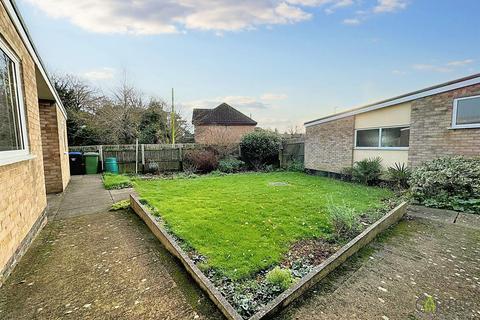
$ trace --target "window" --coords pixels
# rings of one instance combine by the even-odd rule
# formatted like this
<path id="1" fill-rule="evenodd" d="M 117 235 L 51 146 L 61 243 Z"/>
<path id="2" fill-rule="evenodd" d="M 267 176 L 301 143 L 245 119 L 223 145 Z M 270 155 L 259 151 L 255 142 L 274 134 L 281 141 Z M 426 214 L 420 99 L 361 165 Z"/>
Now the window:
<path id="1" fill-rule="evenodd" d="M 454 102 L 452 125 L 453 128 L 476 128 L 480 127 L 480 96 L 474 96 L 470 97 L 455 99 Z"/>
<path id="2" fill-rule="evenodd" d="M 410 131 L 409 127 L 393 127 L 389 128 L 382 128 L 372 129 L 356 130 L 356 141 L 355 148 L 365 148 L 369 149 L 373 148 L 378 149 L 405 149 L 409 147 L 409 139 Z"/>
<path id="3" fill-rule="evenodd" d="M 0 164 L 13 162 L 28 154 L 27 137 L 25 121 L 25 116 L 21 97 L 19 66 L 19 61 L 3 42 L 0 41 Z"/>

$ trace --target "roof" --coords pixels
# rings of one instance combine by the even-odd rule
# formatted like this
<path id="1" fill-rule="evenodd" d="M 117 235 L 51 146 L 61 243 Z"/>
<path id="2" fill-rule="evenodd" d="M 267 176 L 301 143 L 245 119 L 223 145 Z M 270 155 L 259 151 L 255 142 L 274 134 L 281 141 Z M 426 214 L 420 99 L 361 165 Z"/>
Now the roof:
<path id="1" fill-rule="evenodd" d="M 396 105 L 402 103 L 409 102 L 418 99 L 437 94 L 442 93 L 461 88 L 477 84 L 480 84 L 480 73 L 465 77 L 429 87 L 377 102 L 330 115 L 303 123 L 307 127 L 331 121 L 379 109 Z"/>
<path id="2" fill-rule="evenodd" d="M 226 103 L 223 103 L 213 109 L 199 109 L 197 108 L 193 109 L 192 123 L 195 125 L 248 125 L 254 126 L 258 123 L 252 119 Z"/>
<path id="3" fill-rule="evenodd" d="M 34 45 L 25 23 L 16 5 L 14 0 L 2 0 L 6 10 L 26 47 L 29 53 L 32 57 L 42 77 L 45 81 L 49 90 L 52 94 L 55 99 L 55 101 L 65 117 L 67 119 L 67 114 L 65 109 L 59 96 L 54 86 L 47 73 L 43 63 L 39 55 L 37 50 Z"/>

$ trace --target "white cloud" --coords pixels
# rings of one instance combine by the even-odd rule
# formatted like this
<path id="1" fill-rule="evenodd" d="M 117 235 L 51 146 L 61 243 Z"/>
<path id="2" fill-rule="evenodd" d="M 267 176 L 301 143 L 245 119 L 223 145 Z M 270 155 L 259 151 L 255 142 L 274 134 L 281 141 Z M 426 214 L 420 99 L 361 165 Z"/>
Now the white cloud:
<path id="1" fill-rule="evenodd" d="M 261 96 L 261 100 L 266 101 L 277 101 L 284 100 L 288 98 L 288 96 L 287 94 L 277 93 L 266 93 Z"/>
<path id="2" fill-rule="evenodd" d="M 407 72 L 400 70 L 394 70 L 393 69 L 392 74 L 396 75 L 400 75 L 400 76 L 408 74 L 407 73 Z"/>
<path id="3" fill-rule="evenodd" d="M 472 59 L 464 59 L 466 60 L 462 60 L 452 61 L 447 63 L 447 66 L 454 67 L 462 67 L 470 64 L 474 62 L 474 60 Z"/>
<path id="4" fill-rule="evenodd" d="M 463 60 L 456 60 L 448 62 L 444 64 L 436 65 L 438 64 L 416 64 L 412 66 L 414 70 L 424 71 L 428 71 L 441 73 L 445 73 L 454 71 L 457 69 L 462 68 L 473 63 L 476 60 L 470 59 L 465 59 Z"/>
<path id="5" fill-rule="evenodd" d="M 75 25 L 92 32 L 103 33 L 136 34 L 145 35 L 182 32 L 187 29 L 225 31 L 233 31 L 249 29 L 262 25 L 272 25 L 294 23 L 310 19 L 312 15 L 303 9 L 301 4 L 283 0 L 246 0 L 242 1 L 232 0 L 179 0 L 175 1 L 167 0 L 75 0 L 24 0 L 39 8 L 51 17 L 67 19 Z"/>
<path id="6" fill-rule="evenodd" d="M 116 70 L 112 68 L 105 67 L 100 69 L 95 70 L 91 70 L 84 73 L 83 76 L 88 79 L 93 81 L 113 79 L 115 75 L 116 71 Z"/>
<path id="7" fill-rule="evenodd" d="M 344 24 L 349 25 L 359 25 L 362 21 L 361 19 L 357 18 L 347 18 L 349 19 L 344 19 L 343 22 Z"/>
<path id="8" fill-rule="evenodd" d="M 375 13 L 394 12 L 405 9 L 407 6 L 407 1 L 403 0 L 378 0 L 378 4 L 374 7 L 373 12 Z"/>

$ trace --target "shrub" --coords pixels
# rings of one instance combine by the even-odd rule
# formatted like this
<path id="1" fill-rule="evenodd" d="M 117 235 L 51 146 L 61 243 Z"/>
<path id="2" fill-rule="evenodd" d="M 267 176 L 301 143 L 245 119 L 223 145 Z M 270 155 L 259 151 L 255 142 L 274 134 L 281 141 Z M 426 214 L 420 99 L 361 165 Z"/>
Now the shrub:
<path id="1" fill-rule="evenodd" d="M 285 290 L 289 288 L 294 282 L 294 278 L 292 275 L 291 271 L 288 269 L 283 269 L 279 267 L 275 267 L 275 268 L 268 272 L 266 276 L 266 282 L 272 285 L 277 286 L 283 290 Z"/>
<path id="2" fill-rule="evenodd" d="M 353 171 L 353 167 L 346 167 L 342 169 L 340 173 L 341 175 L 341 179 L 345 181 L 352 181 Z"/>
<path id="3" fill-rule="evenodd" d="M 241 160 L 232 157 L 228 157 L 223 159 L 219 161 L 218 170 L 225 173 L 233 173 L 241 171 L 245 164 L 245 162 Z"/>
<path id="4" fill-rule="evenodd" d="M 329 215 L 333 231 L 333 234 L 336 240 L 348 240 L 354 237 L 361 232 L 362 228 L 359 215 L 356 213 L 355 209 L 351 208 L 344 204 L 340 205 L 329 204 L 327 208 Z"/>
<path id="5" fill-rule="evenodd" d="M 381 158 L 377 157 L 378 158 L 371 158 L 362 160 L 354 163 L 352 170 L 352 180 L 362 183 L 366 185 L 370 185 L 374 184 L 378 182 L 382 173 Z"/>
<path id="6" fill-rule="evenodd" d="M 394 167 L 389 167 L 387 170 L 387 177 L 397 188 L 402 189 L 406 189 L 409 187 L 408 180 L 409 180 L 411 175 L 411 171 L 404 163 L 400 164 L 399 163 L 395 163 Z"/>
<path id="7" fill-rule="evenodd" d="M 296 160 L 289 162 L 288 166 L 287 167 L 287 171 L 299 172 L 303 172 L 304 170 L 304 163 Z"/>
<path id="8" fill-rule="evenodd" d="M 185 154 L 184 161 L 184 167 L 187 171 L 204 173 L 208 173 L 212 171 L 217 169 L 218 165 L 218 160 L 216 154 L 211 150 L 191 150 Z"/>
<path id="9" fill-rule="evenodd" d="M 421 204 L 432 207 L 450 209 L 467 212 L 480 213 L 480 158 L 468 158 L 457 156 L 436 159 L 425 163 L 414 170 L 409 181 L 413 199 Z"/>
<path id="10" fill-rule="evenodd" d="M 242 139 L 240 143 L 242 158 L 248 165 L 256 170 L 259 170 L 263 168 L 267 165 L 271 165 L 277 163 L 279 151 L 281 144 L 281 139 L 278 134 L 269 131 L 259 130 L 260 131 L 255 131 L 245 135 Z"/>

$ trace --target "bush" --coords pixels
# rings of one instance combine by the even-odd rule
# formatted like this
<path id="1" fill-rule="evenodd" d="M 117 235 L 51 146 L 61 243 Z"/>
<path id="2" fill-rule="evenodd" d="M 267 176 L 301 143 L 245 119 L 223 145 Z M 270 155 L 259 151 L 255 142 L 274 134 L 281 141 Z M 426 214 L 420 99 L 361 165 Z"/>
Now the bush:
<path id="1" fill-rule="evenodd" d="M 241 160 L 232 157 L 228 157 L 223 159 L 219 161 L 218 170 L 225 173 L 233 173 L 241 171 L 245 164 L 245 162 Z"/>
<path id="2" fill-rule="evenodd" d="M 378 158 L 365 159 L 354 163 L 352 170 L 352 180 L 367 185 L 371 185 L 376 184 L 379 180 L 382 173 L 381 158 L 377 157 Z"/>
<path id="3" fill-rule="evenodd" d="M 279 151 L 281 144 L 281 139 L 278 134 L 269 131 L 259 130 L 260 131 L 255 131 L 245 135 L 242 139 L 240 143 L 242 158 L 248 165 L 256 170 L 262 170 L 265 166 L 277 163 Z"/>
<path id="4" fill-rule="evenodd" d="M 277 286 L 281 289 L 284 290 L 288 289 L 294 282 L 295 281 L 290 270 L 288 269 L 283 269 L 279 267 L 275 267 L 275 268 L 268 272 L 266 276 L 266 282 L 272 285 Z"/>
<path id="5" fill-rule="evenodd" d="M 333 231 L 333 234 L 336 240 L 349 240 L 359 234 L 362 230 L 362 226 L 359 215 L 356 213 L 355 209 L 351 208 L 344 204 L 340 205 L 329 204 L 327 208 L 329 215 Z"/>
<path id="6" fill-rule="evenodd" d="M 216 154 L 211 150 L 191 150 L 185 154 L 184 161 L 184 167 L 186 171 L 193 172 L 208 173 L 212 171 L 217 169 L 218 165 L 218 160 Z"/>
<path id="7" fill-rule="evenodd" d="M 411 171 L 404 163 L 400 164 L 399 163 L 394 163 L 396 164 L 392 167 L 387 168 L 387 177 L 394 185 L 396 187 L 400 189 L 406 189 L 409 187 L 408 180 L 409 180 L 411 175 Z"/>
<path id="8" fill-rule="evenodd" d="M 409 181 L 413 199 L 426 206 L 449 209 L 466 212 L 480 213 L 480 158 L 468 158 L 457 156 L 436 159 L 425 163 L 413 171 L 411 178 Z"/>

